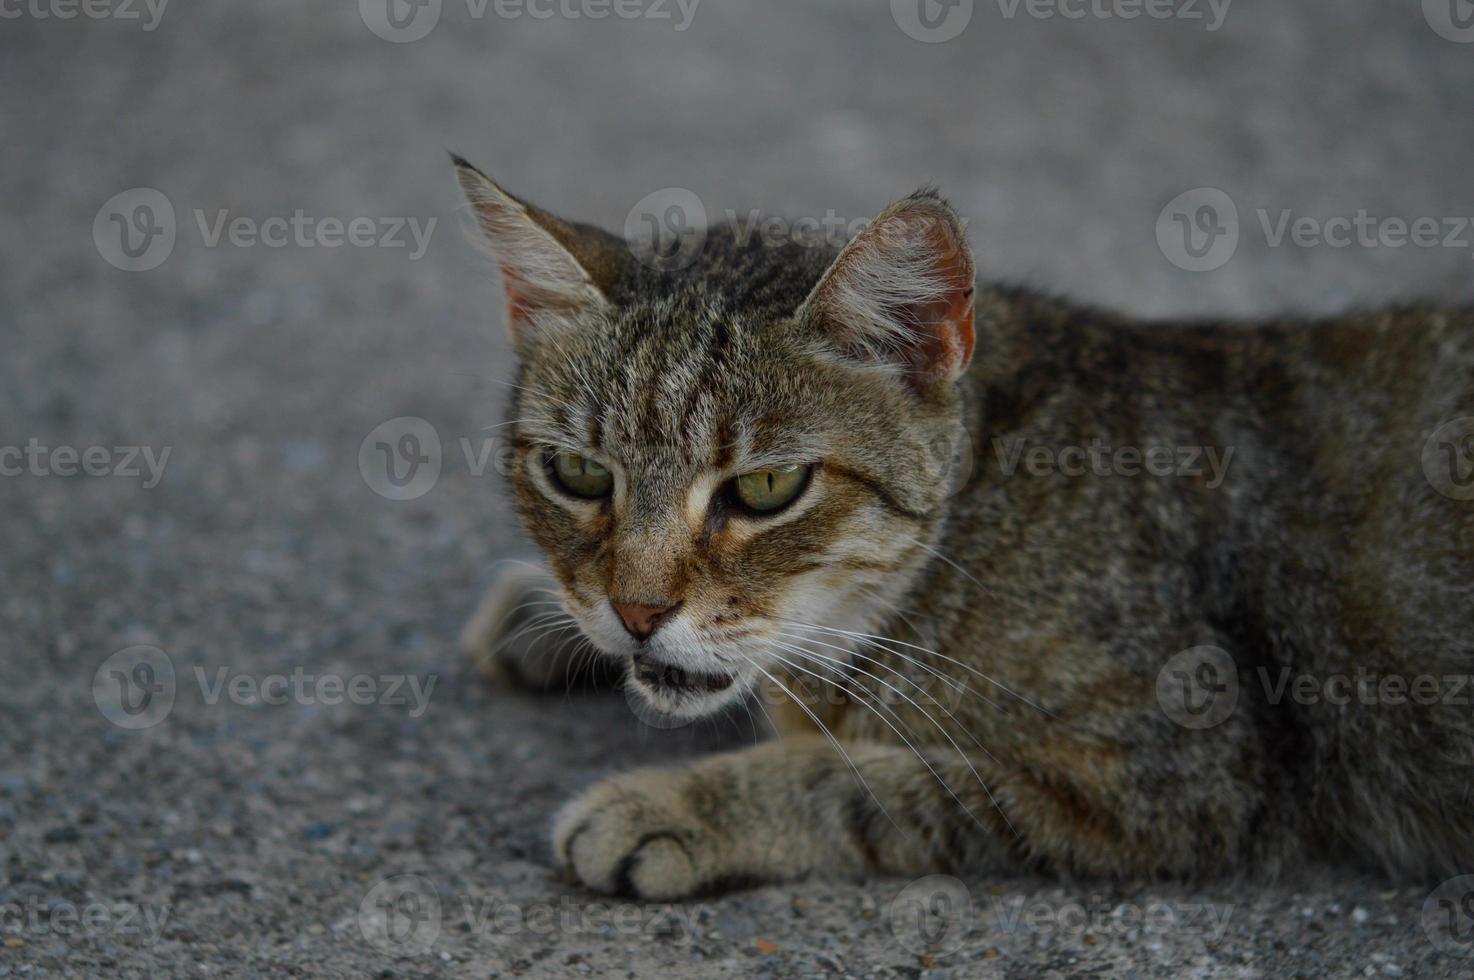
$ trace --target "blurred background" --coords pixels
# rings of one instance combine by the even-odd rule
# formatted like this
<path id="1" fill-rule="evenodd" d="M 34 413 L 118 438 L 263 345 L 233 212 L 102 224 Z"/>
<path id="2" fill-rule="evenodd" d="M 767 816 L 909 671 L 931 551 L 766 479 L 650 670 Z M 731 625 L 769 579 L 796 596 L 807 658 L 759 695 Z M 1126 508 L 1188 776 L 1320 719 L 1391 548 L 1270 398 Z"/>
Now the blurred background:
<path id="1" fill-rule="evenodd" d="M 1464 0 L 740 0 L 216 0 L 0 0 L 0 201 L 0 976 L 173 975 L 478 976 L 681 971 L 680 975 L 1459 975 L 1457 954 L 1424 934 L 1422 892 L 1331 868 L 1275 885 L 1118 887 L 1027 878 L 967 882 L 973 903 L 958 941 L 918 945 L 886 911 L 905 881 L 771 887 L 668 910 L 627 907 L 628 929 L 552 873 L 544 837 L 553 807 L 602 772 L 754 737 L 743 725 L 662 733 L 641 726 L 618 695 L 538 696 L 489 690 L 461 662 L 455 639 L 502 558 L 527 553 L 494 463 L 510 365 L 495 277 L 468 244 L 446 150 L 462 153 L 512 191 L 564 216 L 622 230 L 654 202 L 696 199 L 711 222 L 731 213 L 850 223 L 931 182 L 966 216 L 981 272 L 1146 316 L 1324 313 L 1401 298 L 1472 299 L 1474 8 Z M 1022 926 L 999 909 L 1145 906 L 1153 902 L 1227 910 L 1224 927 Z M 426 468 L 390 481 L 374 456 L 379 443 L 411 448 Z M 364 704 L 321 688 L 319 678 L 366 679 Z"/>

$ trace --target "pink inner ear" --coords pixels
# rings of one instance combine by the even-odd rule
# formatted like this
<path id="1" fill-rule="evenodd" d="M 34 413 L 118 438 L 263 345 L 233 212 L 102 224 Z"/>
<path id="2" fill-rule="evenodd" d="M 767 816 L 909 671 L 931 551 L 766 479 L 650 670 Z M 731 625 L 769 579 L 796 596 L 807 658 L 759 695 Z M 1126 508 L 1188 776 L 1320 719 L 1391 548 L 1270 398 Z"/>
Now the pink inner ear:
<path id="1" fill-rule="evenodd" d="M 527 315 L 533 304 L 528 296 L 526 286 L 507 265 L 500 265 L 507 305 L 507 320 L 509 328 L 515 330 L 527 320 Z"/>
<path id="2" fill-rule="evenodd" d="M 920 336 L 916 354 L 917 368 L 930 380 L 953 380 L 965 370 L 973 356 L 975 344 L 974 315 L 974 268 L 966 248 L 955 237 L 950 228 L 936 228 L 929 237 L 937 262 L 937 270 L 951 287 L 944 297 L 917 310 L 916 322 Z"/>

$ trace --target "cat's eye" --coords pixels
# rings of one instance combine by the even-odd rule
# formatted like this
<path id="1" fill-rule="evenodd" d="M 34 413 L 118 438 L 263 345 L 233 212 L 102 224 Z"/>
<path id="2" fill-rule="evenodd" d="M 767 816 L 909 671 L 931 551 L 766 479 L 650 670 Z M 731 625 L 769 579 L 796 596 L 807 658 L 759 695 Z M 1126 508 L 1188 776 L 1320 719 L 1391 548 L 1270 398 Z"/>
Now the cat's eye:
<path id="1" fill-rule="evenodd" d="M 787 467 L 762 470 L 740 475 L 733 483 L 733 495 L 744 506 L 757 513 L 772 513 L 784 507 L 793 501 L 805 486 L 811 467 L 794 465 Z"/>
<path id="2" fill-rule="evenodd" d="M 551 456 L 549 467 L 556 481 L 564 490 L 577 497 L 588 499 L 598 499 L 610 494 L 613 484 L 613 477 L 608 469 L 583 456 L 566 452 L 554 452 Z"/>

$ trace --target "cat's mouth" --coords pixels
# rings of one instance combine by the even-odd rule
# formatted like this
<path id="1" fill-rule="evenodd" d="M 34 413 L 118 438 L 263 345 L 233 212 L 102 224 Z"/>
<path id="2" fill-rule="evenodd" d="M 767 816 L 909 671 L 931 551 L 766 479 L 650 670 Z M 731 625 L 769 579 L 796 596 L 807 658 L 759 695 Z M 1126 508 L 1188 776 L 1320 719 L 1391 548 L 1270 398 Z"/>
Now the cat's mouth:
<path id="1" fill-rule="evenodd" d="M 632 669 L 636 680 L 659 692 L 708 694 L 728 690 L 736 678 L 728 674 L 696 672 L 667 664 L 656 663 L 646 659 L 634 661 Z"/>

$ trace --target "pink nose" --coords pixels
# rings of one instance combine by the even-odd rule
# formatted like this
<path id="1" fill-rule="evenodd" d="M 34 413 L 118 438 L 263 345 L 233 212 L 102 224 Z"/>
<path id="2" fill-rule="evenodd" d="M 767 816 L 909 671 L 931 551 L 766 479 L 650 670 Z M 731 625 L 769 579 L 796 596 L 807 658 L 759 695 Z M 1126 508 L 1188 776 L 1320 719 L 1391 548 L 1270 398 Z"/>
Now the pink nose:
<path id="1" fill-rule="evenodd" d="M 611 604 L 629 633 L 639 641 L 646 640 L 668 619 L 678 610 L 680 603 L 664 605 L 625 604 L 611 600 Z"/>

